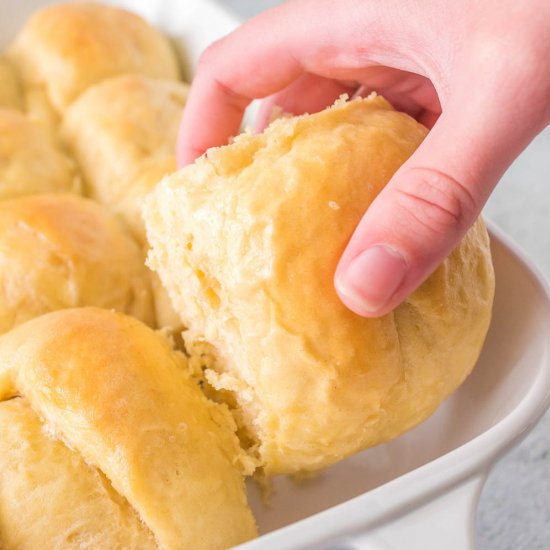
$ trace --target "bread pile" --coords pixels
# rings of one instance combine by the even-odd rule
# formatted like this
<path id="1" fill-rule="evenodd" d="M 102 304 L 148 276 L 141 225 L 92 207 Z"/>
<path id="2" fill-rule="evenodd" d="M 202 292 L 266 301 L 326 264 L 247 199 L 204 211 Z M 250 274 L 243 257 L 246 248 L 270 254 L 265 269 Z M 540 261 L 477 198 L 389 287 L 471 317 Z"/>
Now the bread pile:
<path id="1" fill-rule="evenodd" d="M 227 409 L 206 399 L 188 371 L 184 355 L 173 350 L 165 338 L 132 317 L 97 308 L 61 310 L 34 319 L 0 338 L 0 498 L 2 502 L 2 548 L 224 548 L 255 536 L 254 520 L 247 504 L 241 472 L 250 472 L 249 460 L 239 446 L 233 420 Z"/>
<path id="2" fill-rule="evenodd" d="M 177 59 L 165 37 L 133 13 L 99 4 L 72 3 L 45 8 L 32 15 L 0 62 L 0 548 L 107 548 L 224 549 L 256 536 L 256 526 L 246 499 L 244 479 L 256 472 L 267 475 L 318 471 L 351 454 L 394 437 L 425 419 L 470 374 L 489 326 L 494 284 L 487 233 L 481 219 L 424 285 L 392 313 L 380 319 L 363 319 L 344 308 L 331 285 L 336 263 L 362 213 L 425 136 L 427 130 L 377 96 L 340 103 L 318 114 L 277 120 L 261 135 L 242 134 L 231 145 L 211 150 L 193 165 L 173 174 L 176 133 L 188 88 L 180 79 Z M 185 350 L 176 350 L 169 331 L 184 329 Z"/>
<path id="3" fill-rule="evenodd" d="M 175 350 L 165 331 L 154 332 L 172 322 L 170 305 L 155 275 L 145 265 L 145 236 L 138 205 L 162 176 L 173 171 L 176 133 L 188 88 L 179 78 L 177 59 L 166 38 L 140 18 L 124 10 L 93 4 L 66 4 L 43 9 L 31 17 L 0 62 L 0 420 L 0 549 L 72 548 L 156 548 L 175 549 L 226 548 L 256 536 L 256 526 L 245 496 L 244 475 L 251 475 L 255 465 L 238 444 L 235 422 L 227 407 L 205 398 L 184 353 Z"/>

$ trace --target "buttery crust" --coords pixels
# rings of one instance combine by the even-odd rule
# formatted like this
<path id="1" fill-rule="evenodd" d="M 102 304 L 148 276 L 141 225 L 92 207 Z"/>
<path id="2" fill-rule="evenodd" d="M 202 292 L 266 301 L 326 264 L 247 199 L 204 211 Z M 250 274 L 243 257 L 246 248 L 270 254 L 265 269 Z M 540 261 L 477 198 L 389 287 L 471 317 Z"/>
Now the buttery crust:
<path id="1" fill-rule="evenodd" d="M 87 88 L 107 78 L 126 73 L 137 73 L 156 78 L 177 79 L 179 73 L 175 55 L 166 39 L 157 30 L 135 14 L 116 7 L 91 3 L 67 3 L 46 7 L 33 13 L 14 41 L 9 54 L 19 70 L 26 85 L 32 87 L 44 88 L 47 96 L 52 105 L 61 112 Z"/>
<path id="2" fill-rule="evenodd" d="M 54 428 L 42 423 L 25 398 L 17 397 L 0 403 L 0 500 L 2 504 L 0 515 L 0 547 L 7 549 L 32 549 L 45 548 L 80 549 L 154 549 L 158 548 L 153 536 L 127 501 L 116 492 L 109 481 L 99 469 L 86 463 L 80 454 L 63 443 L 54 432 Z"/>
<path id="3" fill-rule="evenodd" d="M 80 180 L 76 172 L 74 162 L 69 159 L 43 128 L 39 127 L 21 113 L 10 109 L 0 109 L 0 199 L 4 199 L 24 195 L 46 192 L 79 192 L 81 187 Z"/>
<path id="4" fill-rule="evenodd" d="M 0 333 L 41 314 L 59 309 L 90 305 L 114 309 L 131 314 L 149 324 L 154 324 L 153 300 L 148 270 L 144 265 L 141 249 L 105 208 L 89 200 L 73 195 L 51 195 L 44 194 L 0 201 Z"/>
<path id="5" fill-rule="evenodd" d="M 188 86 L 183 83 L 149 78 L 138 75 L 125 75 L 102 82 L 86 91 L 67 111 L 63 127 L 63 137 L 79 164 L 84 177 L 87 195 L 105 204 L 122 217 L 140 241 L 145 243 L 145 232 L 141 216 L 141 204 L 144 197 L 163 176 L 174 171 L 176 167 L 174 154 L 179 123 L 188 92 Z"/>
<path id="6" fill-rule="evenodd" d="M 426 129 L 405 114 L 395 112 L 382 97 L 372 97 L 339 104 L 315 115 L 276 120 L 262 135 L 240 135 L 232 145 L 210 150 L 194 164 L 165 179 L 149 197 L 144 210 L 150 249 L 149 265 L 158 272 L 187 331 L 186 341 L 209 342 L 214 360 L 205 374 L 212 386 L 236 404 L 238 415 L 267 474 L 288 473 L 323 468 L 357 451 L 392 438 L 424 420 L 461 384 L 476 362 L 489 325 L 494 289 L 494 278 L 487 231 L 479 219 L 453 253 L 417 291 L 392 313 L 377 319 L 360 318 L 343 306 L 333 288 L 333 277 L 337 262 L 360 218 L 400 165 L 411 155 L 426 135 Z"/>
<path id="7" fill-rule="evenodd" d="M 57 311 L 33 320 L 0 337 L 0 398 L 1 440 L 0 497 L 15 495 L 21 488 L 26 490 L 13 498 L 3 498 L 0 513 L 0 547 L 15 543 L 20 549 L 53 548 L 58 540 L 63 548 L 153 548 L 150 531 L 161 549 L 218 549 L 232 546 L 256 536 L 255 522 L 247 505 L 242 471 L 249 472 L 248 458 L 239 447 L 235 424 L 227 409 L 206 399 L 188 372 L 185 356 L 172 350 L 165 337 L 126 315 L 94 308 Z M 40 429 L 38 418 L 46 422 Z M 45 432 L 55 441 L 44 439 Z M 37 518 L 39 507 L 44 517 Z M 48 514 L 43 513 L 47 502 Z"/>

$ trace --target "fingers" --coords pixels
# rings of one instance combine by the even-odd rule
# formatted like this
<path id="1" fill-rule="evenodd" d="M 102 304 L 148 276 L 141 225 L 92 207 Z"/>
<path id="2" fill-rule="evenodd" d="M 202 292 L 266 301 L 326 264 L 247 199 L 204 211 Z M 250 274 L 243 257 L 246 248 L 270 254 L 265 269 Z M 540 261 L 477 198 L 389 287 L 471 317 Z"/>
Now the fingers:
<path id="1" fill-rule="evenodd" d="M 277 39 L 277 33 L 267 27 L 270 19 L 274 26 L 284 27 L 284 17 L 279 15 L 280 8 L 276 8 L 251 20 L 229 35 L 209 47 L 201 56 L 181 122 L 176 150 L 178 165 L 183 166 L 193 161 L 210 147 L 224 145 L 230 137 L 238 133 L 244 111 L 253 99 L 265 97 L 287 86 L 301 74 L 302 69 L 290 53 L 293 48 L 290 30 L 284 44 Z"/>
<path id="2" fill-rule="evenodd" d="M 431 128 L 441 112 L 441 105 L 436 91 L 431 81 L 423 76 L 409 72 L 386 67 L 377 66 L 366 68 L 361 76 L 362 87 L 358 95 L 365 96 L 374 91 L 383 96 L 392 104 L 395 109 L 406 113 Z"/>
<path id="3" fill-rule="evenodd" d="M 256 131 L 262 131 L 270 122 L 274 113 L 279 110 L 283 113 L 295 115 L 318 112 L 330 105 L 343 94 L 347 94 L 351 97 L 359 86 L 352 82 L 345 83 L 311 74 L 305 73 L 281 91 L 267 98 L 262 102 L 256 123 Z"/>
<path id="4" fill-rule="evenodd" d="M 400 11 L 400 21 L 380 3 L 351 0 L 294 0 L 257 16 L 228 36 L 210 47 L 201 58 L 185 110 L 177 143 L 177 158 L 180 166 L 192 161 L 209 147 L 221 145 L 238 132 L 244 109 L 254 99 L 267 97 L 285 88 L 305 73 L 315 74 L 328 79 L 358 81 L 360 75 L 369 65 L 382 64 L 430 76 L 418 62 L 410 42 L 417 49 L 430 35 L 413 21 L 419 18 L 416 8 L 406 5 Z"/>
<path id="5" fill-rule="evenodd" d="M 256 123 L 256 131 L 262 131 L 269 123 L 277 111 L 295 115 L 318 112 L 330 105 L 344 93 L 351 97 L 357 94 L 365 96 L 374 91 L 382 95 L 398 110 L 406 113 L 415 118 L 429 128 L 433 127 L 441 111 L 439 99 L 433 85 L 426 77 L 400 70 L 376 66 L 357 71 L 361 82 L 341 81 L 306 73 L 302 75 L 284 89 L 269 97 L 262 102 Z"/>
<path id="6" fill-rule="evenodd" d="M 352 311 L 367 317 L 382 315 L 392 310 L 420 285 L 457 244 L 466 230 L 478 215 L 483 199 L 472 193 L 469 186 L 448 172 L 421 165 L 411 167 L 400 173 L 372 204 L 356 230 L 340 263 L 335 280 L 336 288 L 342 300 Z"/>
<path id="7" fill-rule="evenodd" d="M 244 111 L 254 98 L 262 97 L 287 84 L 300 74 L 295 62 L 280 60 L 282 67 L 279 82 L 271 84 L 268 82 L 254 86 L 237 84 L 240 77 L 233 75 L 227 79 L 223 78 L 223 71 L 217 69 L 216 64 L 220 62 L 216 54 L 211 54 L 208 49 L 197 70 L 184 112 L 178 135 L 176 150 L 178 166 L 182 167 L 192 162 L 209 148 L 226 144 L 229 138 L 238 134 Z M 221 57 L 234 55 L 229 47 L 228 52 L 221 53 Z"/>
<path id="8" fill-rule="evenodd" d="M 343 302 L 353 311 L 363 316 L 372 317 L 388 313 L 416 289 L 451 252 L 475 220 L 493 188 L 508 165 L 533 136 L 533 122 L 521 116 L 522 125 L 518 127 L 518 117 L 509 104 L 498 104 L 494 99 L 492 108 L 487 98 L 481 96 L 476 104 L 469 103 L 465 92 L 462 100 L 458 100 L 449 106 L 415 154 L 401 168 L 367 211 L 351 239 L 341 259 L 335 275 L 335 287 Z"/>
<path id="9" fill-rule="evenodd" d="M 182 121 L 178 133 L 176 152 L 178 166 L 182 167 L 192 162 L 205 152 L 208 147 L 224 145 L 229 137 L 237 134 L 244 111 L 251 101 L 248 97 L 239 95 L 215 80 L 209 81 L 202 75 L 198 75 L 195 80 L 184 111 Z"/>

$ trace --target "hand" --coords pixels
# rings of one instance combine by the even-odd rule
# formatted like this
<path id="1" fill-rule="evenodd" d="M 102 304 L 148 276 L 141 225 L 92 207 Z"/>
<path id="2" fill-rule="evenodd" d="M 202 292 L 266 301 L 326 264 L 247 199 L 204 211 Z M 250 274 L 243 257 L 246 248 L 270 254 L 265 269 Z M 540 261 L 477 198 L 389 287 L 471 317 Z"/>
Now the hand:
<path id="1" fill-rule="evenodd" d="M 252 99 L 268 97 L 260 116 L 260 127 L 274 103 L 293 113 L 316 112 L 333 102 L 342 92 L 376 91 L 432 129 L 415 154 L 402 166 L 363 217 L 340 260 L 335 276 L 335 287 L 345 305 L 362 316 L 378 316 L 389 312 L 415 290 L 455 247 L 477 216 L 504 171 L 528 143 L 550 122 L 550 2 L 546 0 L 472 0 L 415 2 L 411 0 L 294 0 L 255 17 L 232 34 L 213 44 L 202 56 L 187 105 L 178 140 L 178 159 L 181 166 L 193 161 L 209 147 L 221 145 L 238 132 L 244 110 Z"/>

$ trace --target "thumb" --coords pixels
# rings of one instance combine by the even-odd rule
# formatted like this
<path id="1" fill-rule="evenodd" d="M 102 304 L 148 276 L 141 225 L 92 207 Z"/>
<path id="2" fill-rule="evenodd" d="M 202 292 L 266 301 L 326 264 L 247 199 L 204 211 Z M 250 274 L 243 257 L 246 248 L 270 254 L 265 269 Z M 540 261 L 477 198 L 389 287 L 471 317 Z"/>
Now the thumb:
<path id="1" fill-rule="evenodd" d="M 371 205 L 355 231 L 340 261 L 335 274 L 335 288 L 344 304 L 359 315 L 370 317 L 383 315 L 391 311 L 419 286 L 452 251 L 478 216 L 491 191 L 506 168 L 534 135 L 533 126 L 523 119 L 525 131 L 518 130 L 518 117 L 509 117 L 509 121 L 495 109 L 492 114 L 484 108 L 482 119 L 475 105 L 447 109 L 416 152 L 399 170 Z"/>

